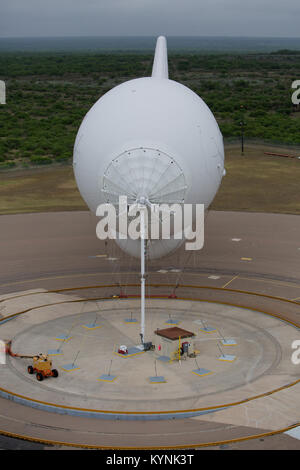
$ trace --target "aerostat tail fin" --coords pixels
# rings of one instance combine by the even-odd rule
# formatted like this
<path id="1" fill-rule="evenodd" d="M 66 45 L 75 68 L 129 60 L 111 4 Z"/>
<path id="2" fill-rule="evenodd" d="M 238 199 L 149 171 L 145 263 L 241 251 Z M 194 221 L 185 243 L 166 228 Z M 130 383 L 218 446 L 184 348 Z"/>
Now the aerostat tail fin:
<path id="1" fill-rule="evenodd" d="M 155 54 L 152 71 L 152 77 L 155 78 L 168 79 L 168 62 L 167 43 L 166 39 L 164 36 L 160 36 L 157 40 L 156 45 Z"/>

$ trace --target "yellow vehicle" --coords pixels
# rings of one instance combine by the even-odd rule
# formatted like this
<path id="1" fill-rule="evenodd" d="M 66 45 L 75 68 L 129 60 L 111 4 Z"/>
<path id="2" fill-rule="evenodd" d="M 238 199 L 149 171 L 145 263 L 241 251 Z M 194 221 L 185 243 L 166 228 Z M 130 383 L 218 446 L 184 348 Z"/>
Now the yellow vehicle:
<path id="1" fill-rule="evenodd" d="M 58 372 L 56 369 L 52 369 L 52 361 L 50 360 L 48 355 L 40 353 L 40 354 L 33 356 L 14 353 L 11 348 L 12 340 L 5 340 L 5 349 L 7 354 L 12 357 L 16 358 L 20 358 L 33 359 L 33 365 L 27 366 L 27 370 L 30 375 L 36 373 L 36 377 L 38 381 L 42 381 L 45 377 L 58 377 Z"/>
<path id="2" fill-rule="evenodd" d="M 52 369 L 52 361 L 50 360 L 48 355 L 43 354 L 39 354 L 39 355 L 33 357 L 33 365 L 28 367 L 27 369 L 29 374 L 31 374 L 36 373 L 36 377 L 38 381 L 42 381 L 44 378 L 49 377 L 58 377 L 58 372 L 56 369 Z"/>

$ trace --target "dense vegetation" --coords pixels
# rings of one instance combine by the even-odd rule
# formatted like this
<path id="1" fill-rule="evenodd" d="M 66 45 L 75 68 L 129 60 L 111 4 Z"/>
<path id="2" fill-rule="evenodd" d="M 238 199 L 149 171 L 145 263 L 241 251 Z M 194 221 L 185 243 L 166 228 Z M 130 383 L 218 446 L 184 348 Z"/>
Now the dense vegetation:
<path id="1" fill-rule="evenodd" d="M 67 161 L 71 156 L 77 130 L 85 114 L 97 99 L 112 87 L 128 79 L 150 75 L 153 55 L 140 53 L 0 53 L 0 55 L 0 78 L 6 82 L 7 90 L 7 104 L 0 107 L 0 168 L 11 166 L 18 162 L 25 166 L 31 164 L 47 164 L 53 161 Z M 241 132 L 240 123 L 244 119 L 246 139 L 257 138 L 266 141 L 300 145 L 300 113 L 293 112 L 291 101 L 291 83 L 300 77 L 300 55 L 287 50 L 266 54 L 243 54 L 239 55 L 225 54 L 171 54 L 169 58 L 170 78 L 177 80 L 188 86 L 201 96 L 215 114 L 225 139 L 238 138 Z"/>

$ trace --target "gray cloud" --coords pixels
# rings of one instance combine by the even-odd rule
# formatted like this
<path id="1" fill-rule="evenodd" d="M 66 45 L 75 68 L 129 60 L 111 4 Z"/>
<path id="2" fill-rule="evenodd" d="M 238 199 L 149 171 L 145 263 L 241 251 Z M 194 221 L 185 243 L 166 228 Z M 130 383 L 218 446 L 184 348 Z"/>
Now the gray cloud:
<path id="1" fill-rule="evenodd" d="M 231 36 L 259 36 L 300 37 L 299 28 L 300 6 L 299 0 L 253 0 L 249 2 L 238 0 L 48 0 L 0 0 L 0 37 L 43 36 L 83 36 L 106 35 L 126 35 L 130 36 L 141 35 L 149 36 L 161 34 L 176 36 L 182 35 Z"/>

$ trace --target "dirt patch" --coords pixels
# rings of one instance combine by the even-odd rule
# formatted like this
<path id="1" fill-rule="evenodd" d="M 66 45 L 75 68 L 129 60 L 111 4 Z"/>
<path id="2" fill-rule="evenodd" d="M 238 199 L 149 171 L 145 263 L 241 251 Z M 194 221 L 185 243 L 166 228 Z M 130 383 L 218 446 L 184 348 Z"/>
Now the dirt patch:
<path id="1" fill-rule="evenodd" d="M 296 158 L 288 158 L 271 156 L 267 156 L 264 152 L 273 152 L 293 155 L 297 155 L 296 151 L 289 148 L 283 148 L 258 145 L 249 145 L 245 146 L 244 156 L 241 156 L 240 145 L 231 145 L 226 147 L 226 161 L 225 165 L 227 173 L 223 180 L 219 191 L 210 209 L 219 210 L 233 210 L 300 214 L 300 201 L 299 192 L 300 170 L 300 160 Z"/>

